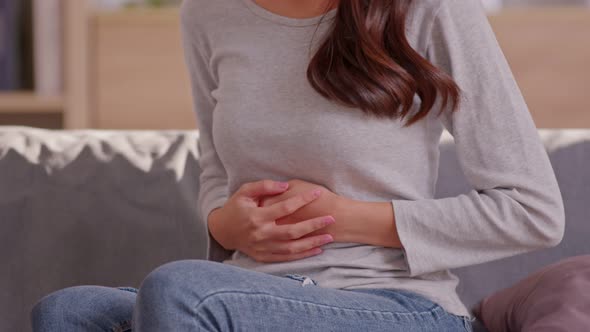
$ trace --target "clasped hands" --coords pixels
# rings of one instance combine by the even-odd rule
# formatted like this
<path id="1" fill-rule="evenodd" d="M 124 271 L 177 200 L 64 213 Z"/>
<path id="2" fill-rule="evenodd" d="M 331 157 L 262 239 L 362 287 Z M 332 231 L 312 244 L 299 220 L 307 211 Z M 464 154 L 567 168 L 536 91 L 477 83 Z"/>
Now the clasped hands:
<path id="1" fill-rule="evenodd" d="M 223 207 L 213 210 L 208 217 L 209 232 L 225 249 L 241 251 L 259 262 L 275 262 L 296 260 L 322 253 L 320 246 L 334 241 L 347 242 L 347 224 L 344 215 L 345 207 L 351 200 L 336 194 L 322 186 L 301 180 L 295 179 L 287 182 L 288 187 L 281 187 L 280 182 L 265 180 L 244 184 L 230 197 Z"/>

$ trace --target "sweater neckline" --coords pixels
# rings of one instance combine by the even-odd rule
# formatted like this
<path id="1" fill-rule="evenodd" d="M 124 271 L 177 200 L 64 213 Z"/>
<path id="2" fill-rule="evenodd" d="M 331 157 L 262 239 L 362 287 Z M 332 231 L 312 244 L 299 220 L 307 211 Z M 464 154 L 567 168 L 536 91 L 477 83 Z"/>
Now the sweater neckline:
<path id="1" fill-rule="evenodd" d="M 242 0 L 249 9 L 253 13 L 258 16 L 263 18 L 274 22 L 279 24 L 291 26 L 308 26 L 315 25 L 319 23 L 326 23 L 332 21 L 335 17 L 337 13 L 338 8 L 334 8 L 324 14 L 313 17 L 305 18 L 296 18 L 284 16 L 275 13 L 259 5 L 253 0 Z"/>

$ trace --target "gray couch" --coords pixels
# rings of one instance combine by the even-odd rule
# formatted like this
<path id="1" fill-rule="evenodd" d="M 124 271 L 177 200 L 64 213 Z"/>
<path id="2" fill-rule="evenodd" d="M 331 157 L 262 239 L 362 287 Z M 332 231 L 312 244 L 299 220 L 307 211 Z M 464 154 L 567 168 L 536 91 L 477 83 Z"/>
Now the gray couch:
<path id="1" fill-rule="evenodd" d="M 138 286 L 144 276 L 156 267 L 168 261 L 191 258 L 204 259 L 208 239 L 204 223 L 198 218 L 195 205 L 198 188 L 198 131 L 52 131 L 22 127 L 0 127 L 0 250 L 2 257 L 0 276 L 0 331 L 29 331 L 28 312 L 37 299 L 50 292 L 64 287 L 81 284 L 97 284 L 111 286 Z M 535 270 L 564 257 L 590 253 L 590 130 L 539 130 L 549 154 L 560 185 L 565 203 L 567 222 L 565 237 L 558 247 L 456 270 L 462 281 L 458 290 L 465 303 L 472 306 L 485 296 L 511 284 Z M 456 159 L 452 138 L 445 132 L 441 144 L 441 163 L 437 197 L 457 195 L 469 189 Z"/>

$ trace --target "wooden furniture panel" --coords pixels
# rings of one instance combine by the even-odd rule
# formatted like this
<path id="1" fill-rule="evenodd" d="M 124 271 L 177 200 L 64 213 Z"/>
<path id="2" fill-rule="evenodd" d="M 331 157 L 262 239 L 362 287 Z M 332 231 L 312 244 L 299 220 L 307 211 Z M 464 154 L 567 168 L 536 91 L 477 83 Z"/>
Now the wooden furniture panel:
<path id="1" fill-rule="evenodd" d="M 93 40 L 91 78 L 93 117 L 93 127 L 131 129 L 188 129 L 196 127 L 180 39 L 178 9 L 161 10 L 131 10 L 108 14 L 97 14 L 92 21 L 92 34 Z M 507 9 L 490 17 L 490 21 L 524 95 L 536 124 L 540 128 L 590 128 L 590 104 L 587 99 L 590 91 L 590 70 L 587 63 L 590 58 L 590 9 L 575 8 L 523 8 Z"/>
<path id="2" fill-rule="evenodd" d="M 66 23 L 64 31 L 65 35 L 65 48 L 64 57 L 65 71 L 64 76 L 65 82 L 65 99 L 63 120 L 65 129 L 73 129 L 88 128 L 92 126 L 91 111 L 89 101 L 89 81 L 88 72 L 89 68 L 88 57 L 89 38 L 88 31 L 89 5 L 86 0 L 65 0 L 64 16 Z"/>
<path id="3" fill-rule="evenodd" d="M 525 8 L 504 10 L 500 14 L 490 17 L 490 21 L 528 104 L 536 124 L 540 128 L 590 128 L 590 9 L 574 8 L 527 9 Z"/>
<path id="4" fill-rule="evenodd" d="M 87 43 L 88 9 L 86 0 L 63 0 L 63 53 L 65 58 L 63 70 L 64 74 L 64 90 L 59 96 L 45 96 L 39 95 L 33 91 L 7 91 L 0 93 L 0 125 L 22 125 L 55 129 L 64 128 L 69 129 L 90 127 L 89 111 L 87 95 L 88 91 L 87 81 L 88 83 Z"/>
<path id="5" fill-rule="evenodd" d="M 92 21 L 92 34 L 95 39 L 92 62 L 95 66 L 92 70 L 93 82 L 94 127 L 114 129 L 191 129 L 196 127 L 196 120 L 193 114 L 189 80 L 184 61 L 180 37 L 178 9 L 141 10 L 135 9 L 121 12 L 96 15 Z"/>
<path id="6" fill-rule="evenodd" d="M 0 113 L 22 113 L 26 114 L 31 113 L 61 113 L 63 110 L 63 101 L 61 97 L 40 96 L 32 92 L 0 92 Z"/>

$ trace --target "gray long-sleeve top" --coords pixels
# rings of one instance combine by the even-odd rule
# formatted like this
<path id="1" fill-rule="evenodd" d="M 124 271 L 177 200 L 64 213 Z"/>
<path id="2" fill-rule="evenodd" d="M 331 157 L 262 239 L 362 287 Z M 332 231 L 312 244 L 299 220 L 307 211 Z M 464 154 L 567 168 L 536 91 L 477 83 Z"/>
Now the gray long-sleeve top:
<path id="1" fill-rule="evenodd" d="M 472 315 L 456 294 L 457 278 L 449 269 L 481 263 L 557 244 L 563 236 L 565 218 L 562 197 L 550 162 L 524 100 L 478 0 L 416 0 L 408 16 L 407 34 L 411 45 L 428 60 L 451 75 L 463 92 L 459 111 L 437 117 L 439 109 L 433 109 L 426 118 L 410 127 L 402 128 L 400 120 L 365 117 L 360 110 L 341 106 L 320 96 L 310 85 L 305 74 L 310 57 L 330 28 L 337 12 L 333 9 L 323 18 L 296 19 L 277 15 L 248 0 L 184 0 L 181 11 L 183 39 L 200 133 L 199 145 L 201 173 L 198 206 L 203 222 L 213 209 L 221 206 L 243 183 L 266 179 L 285 181 L 296 178 L 323 185 L 339 195 L 358 200 L 392 202 L 403 249 L 374 246 L 360 243 L 332 243 L 324 246 L 323 254 L 291 262 L 259 263 L 237 250 L 223 262 L 279 276 L 294 273 L 310 276 L 322 287 L 347 289 L 360 288 L 388 288 L 409 290 L 424 295 L 452 313 L 467 316 Z M 441 199 L 433 199 L 439 164 L 439 140 L 445 128 L 453 135 L 462 169 L 473 188 L 469 193 Z M 209 256 L 219 245 L 210 237 Z"/>

